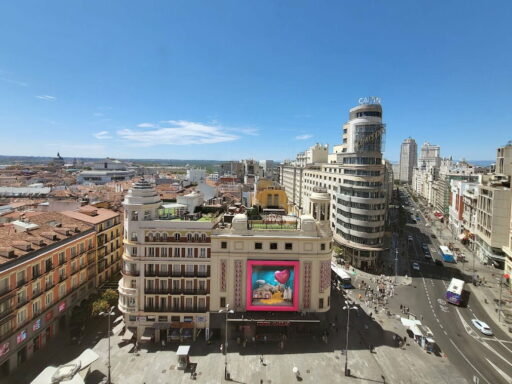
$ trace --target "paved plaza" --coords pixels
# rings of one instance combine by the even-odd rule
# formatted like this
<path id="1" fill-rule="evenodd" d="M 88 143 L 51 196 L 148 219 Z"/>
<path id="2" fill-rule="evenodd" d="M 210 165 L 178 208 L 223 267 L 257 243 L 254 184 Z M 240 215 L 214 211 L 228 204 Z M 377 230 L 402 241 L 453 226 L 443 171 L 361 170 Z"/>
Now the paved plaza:
<path id="1" fill-rule="evenodd" d="M 288 340 L 282 351 L 276 343 L 249 343 L 245 348 L 234 340 L 229 345 L 228 367 L 233 383 L 287 383 L 299 381 L 306 383 L 450 383 L 467 383 L 445 357 L 426 353 L 414 341 L 399 349 L 393 337 L 408 335 L 396 316 L 388 316 L 383 310 L 376 314 L 373 321 L 367 314 L 370 310 L 363 305 L 357 314 L 351 314 L 348 360 L 348 366 L 351 372 L 350 378 L 344 375 L 346 331 L 346 313 L 341 309 L 343 297 L 334 292 L 330 316 L 333 321 L 338 321 L 330 330 L 327 342 L 314 335 L 303 335 L 300 339 Z M 120 335 L 112 335 L 111 340 L 112 379 L 114 383 L 130 384 L 185 383 L 193 382 L 204 383 L 224 383 L 224 356 L 220 351 L 220 341 L 208 345 L 204 340 L 193 341 L 190 354 L 190 369 L 186 372 L 177 369 L 176 344 L 158 345 L 152 344 L 135 354 L 133 343 L 122 342 Z M 29 383 L 45 366 L 62 364 L 77 356 L 84 348 L 91 347 L 100 355 L 100 359 L 92 365 L 92 371 L 87 380 L 87 384 L 98 384 L 107 374 L 107 350 L 106 325 L 104 319 L 98 319 L 89 325 L 82 346 L 69 345 L 64 338 L 59 338 L 38 354 L 24 367 L 14 372 L 5 383 L 14 384 Z M 410 287 L 402 286 L 397 288 L 397 294 L 392 300 L 400 296 L 400 291 Z M 293 372 L 294 366 L 300 371 L 300 380 Z M 194 381 L 189 370 L 195 371 L 197 375 Z M 350 296 L 357 296 L 360 290 L 353 290 Z M 371 343 L 374 347 L 373 354 L 368 348 Z"/>

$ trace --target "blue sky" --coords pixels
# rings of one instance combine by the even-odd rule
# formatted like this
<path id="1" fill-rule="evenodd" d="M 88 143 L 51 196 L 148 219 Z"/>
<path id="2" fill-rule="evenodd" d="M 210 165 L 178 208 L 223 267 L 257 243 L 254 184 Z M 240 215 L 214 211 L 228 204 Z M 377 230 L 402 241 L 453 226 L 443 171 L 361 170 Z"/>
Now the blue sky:
<path id="1" fill-rule="evenodd" d="M 385 157 L 397 161 L 401 141 L 411 135 L 420 144 L 426 140 L 441 146 L 442 155 L 471 159 L 494 159 L 495 149 L 512 139 L 512 109 L 510 105 L 512 82 L 512 33 L 510 29 L 511 1 L 493 1 L 491 6 L 482 1 L 339 0 L 327 1 L 143 1 L 5 1 L 0 3 L 0 154 L 53 156 L 58 150 L 64 156 L 142 158 L 214 159 L 292 159 L 296 153 L 317 142 L 335 145 L 341 141 L 341 126 L 347 119 L 349 110 L 361 96 L 381 96 L 387 128 Z"/>

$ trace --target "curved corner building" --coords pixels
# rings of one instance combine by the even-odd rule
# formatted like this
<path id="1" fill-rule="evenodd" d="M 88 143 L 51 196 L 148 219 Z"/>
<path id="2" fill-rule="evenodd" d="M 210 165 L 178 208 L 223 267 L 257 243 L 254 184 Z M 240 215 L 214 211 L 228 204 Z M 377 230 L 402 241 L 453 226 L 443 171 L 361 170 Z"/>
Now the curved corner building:
<path id="1" fill-rule="evenodd" d="M 336 194 L 335 233 L 334 238 L 344 251 L 344 259 L 356 267 L 365 270 L 371 270 L 377 265 L 379 254 L 383 251 L 384 230 L 387 208 L 386 186 L 384 185 L 385 171 L 385 164 L 382 159 L 382 151 L 385 126 L 382 122 L 382 108 L 380 104 L 363 104 L 350 109 L 349 120 L 343 127 L 343 141 L 341 145 L 335 147 L 336 161 L 339 165 L 339 170 L 343 175 L 341 184 Z"/>

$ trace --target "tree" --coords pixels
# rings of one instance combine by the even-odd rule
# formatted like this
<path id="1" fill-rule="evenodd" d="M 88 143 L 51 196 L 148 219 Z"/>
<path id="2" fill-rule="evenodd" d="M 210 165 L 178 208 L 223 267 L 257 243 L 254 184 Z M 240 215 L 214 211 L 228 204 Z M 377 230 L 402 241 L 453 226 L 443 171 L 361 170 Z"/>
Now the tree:
<path id="1" fill-rule="evenodd" d="M 118 292 L 112 289 L 106 289 L 101 296 L 101 300 L 103 300 L 107 302 L 110 307 L 113 306 L 117 306 L 119 297 Z"/>
<path id="2" fill-rule="evenodd" d="M 108 301 L 103 299 L 104 298 L 100 298 L 98 299 L 92 303 L 92 313 L 91 311 L 92 316 L 97 316 L 102 312 L 108 312 L 111 306 L 110 306 Z"/>

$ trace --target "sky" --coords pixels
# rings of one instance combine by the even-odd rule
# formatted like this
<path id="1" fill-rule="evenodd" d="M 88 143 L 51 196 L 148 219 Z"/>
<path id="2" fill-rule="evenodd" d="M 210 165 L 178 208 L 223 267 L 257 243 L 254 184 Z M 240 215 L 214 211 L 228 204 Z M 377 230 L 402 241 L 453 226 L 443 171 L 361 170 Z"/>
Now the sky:
<path id="1" fill-rule="evenodd" d="M 425 140 L 441 146 L 441 155 L 476 160 L 494 160 L 496 149 L 512 139 L 512 61 L 511 2 L 507 0 L 487 2 L 470 0 L 416 1 L 370 0 L 188 1 L 68 1 L 22 1 L 0 1 L 0 155 L 54 156 L 58 152 L 65 157 L 94 157 L 225 160 L 246 158 L 284 160 L 316 143 L 335 145 L 341 143 L 341 128 L 348 118 L 348 110 L 358 104 L 359 97 L 380 96 L 386 128 L 385 157 L 393 162 L 399 159 L 400 143 L 410 135 L 421 145 Z"/>

